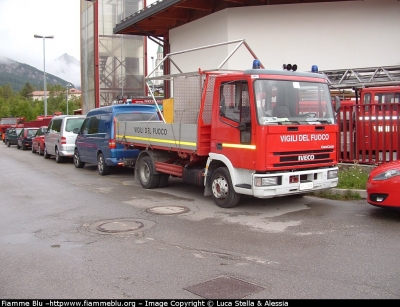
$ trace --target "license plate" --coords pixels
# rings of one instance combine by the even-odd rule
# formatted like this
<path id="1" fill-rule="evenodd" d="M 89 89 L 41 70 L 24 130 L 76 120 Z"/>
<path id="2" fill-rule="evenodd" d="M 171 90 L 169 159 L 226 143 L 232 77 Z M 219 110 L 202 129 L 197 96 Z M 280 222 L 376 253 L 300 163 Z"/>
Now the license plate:
<path id="1" fill-rule="evenodd" d="M 301 182 L 300 184 L 300 188 L 298 189 L 302 190 L 306 190 L 313 189 L 313 182 Z"/>

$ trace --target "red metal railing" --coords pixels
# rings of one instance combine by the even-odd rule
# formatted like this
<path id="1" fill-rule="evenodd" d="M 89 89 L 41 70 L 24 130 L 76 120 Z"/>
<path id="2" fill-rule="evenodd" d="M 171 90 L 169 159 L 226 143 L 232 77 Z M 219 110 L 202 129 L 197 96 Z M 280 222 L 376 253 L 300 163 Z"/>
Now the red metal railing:
<path id="1" fill-rule="evenodd" d="M 338 115 L 338 120 L 340 135 L 338 139 L 338 156 L 339 162 L 348 163 L 370 164 L 375 165 L 385 163 L 399 159 L 397 155 L 399 151 L 400 139 L 399 129 L 400 123 L 400 119 L 398 115 L 398 104 L 393 104 L 387 103 L 383 104 L 350 105 L 342 106 Z"/>

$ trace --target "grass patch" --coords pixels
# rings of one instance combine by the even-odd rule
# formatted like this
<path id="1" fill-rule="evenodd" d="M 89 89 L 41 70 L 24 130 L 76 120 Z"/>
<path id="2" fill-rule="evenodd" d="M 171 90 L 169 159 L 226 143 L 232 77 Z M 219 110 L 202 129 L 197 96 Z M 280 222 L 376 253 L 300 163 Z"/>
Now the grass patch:
<path id="1" fill-rule="evenodd" d="M 369 169 L 364 168 L 358 164 L 354 164 L 350 165 L 339 165 L 338 180 L 338 184 L 337 189 L 342 189 L 341 193 L 333 192 L 333 190 L 327 190 L 314 192 L 309 195 L 312 195 L 323 198 L 337 200 L 358 200 L 362 199 L 358 193 L 353 191 L 354 189 L 365 190 L 368 177 L 369 173 Z"/>
<path id="2" fill-rule="evenodd" d="M 369 175 L 369 171 L 362 167 L 358 164 L 354 164 L 350 166 L 344 165 L 339 165 L 338 180 L 338 184 L 337 188 L 342 189 L 359 189 L 366 190 L 366 183 Z"/>

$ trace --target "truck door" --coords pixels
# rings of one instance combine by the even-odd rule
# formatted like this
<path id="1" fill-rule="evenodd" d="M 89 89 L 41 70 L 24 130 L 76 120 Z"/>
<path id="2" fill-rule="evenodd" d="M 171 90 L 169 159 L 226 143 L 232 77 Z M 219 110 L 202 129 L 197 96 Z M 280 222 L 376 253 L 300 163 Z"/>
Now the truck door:
<path id="1" fill-rule="evenodd" d="M 252 114 L 253 110 L 250 106 L 249 93 L 249 89 L 247 81 L 223 82 L 219 89 L 219 97 L 215 98 L 219 100 L 219 110 L 214 110 L 213 114 L 216 115 L 213 120 L 211 136 L 212 141 L 211 150 L 216 153 L 226 156 L 235 167 L 251 169 L 254 167 L 255 156 L 255 147 L 252 143 Z"/>

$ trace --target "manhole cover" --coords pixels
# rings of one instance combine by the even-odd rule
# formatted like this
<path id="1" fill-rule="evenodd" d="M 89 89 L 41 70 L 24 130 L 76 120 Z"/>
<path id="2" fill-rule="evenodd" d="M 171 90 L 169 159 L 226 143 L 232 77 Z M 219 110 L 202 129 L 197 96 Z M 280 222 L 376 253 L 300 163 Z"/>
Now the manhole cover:
<path id="1" fill-rule="evenodd" d="M 156 207 L 148 208 L 146 211 L 146 212 L 155 214 L 166 215 L 175 215 L 185 213 L 190 211 L 187 207 L 181 206 L 158 206 Z"/>
<path id="2" fill-rule="evenodd" d="M 229 277 L 218 277 L 218 278 L 202 283 L 185 288 L 188 291 L 204 298 L 209 299 L 242 299 L 247 296 L 254 293 L 264 290 L 264 288 L 235 278 Z"/>
<path id="3" fill-rule="evenodd" d="M 105 222 L 97 226 L 96 230 L 103 232 L 110 233 L 114 233 L 129 232 L 137 230 L 143 227 L 143 223 L 136 221 L 131 221 L 127 220 L 129 221 L 113 221 Z"/>
<path id="4" fill-rule="evenodd" d="M 154 226 L 154 222 L 145 220 L 137 219 L 117 219 L 113 220 L 105 220 L 94 223 L 90 225 L 85 224 L 80 228 L 81 230 L 99 234 L 105 234 L 126 235 L 141 232 L 153 226 Z"/>

